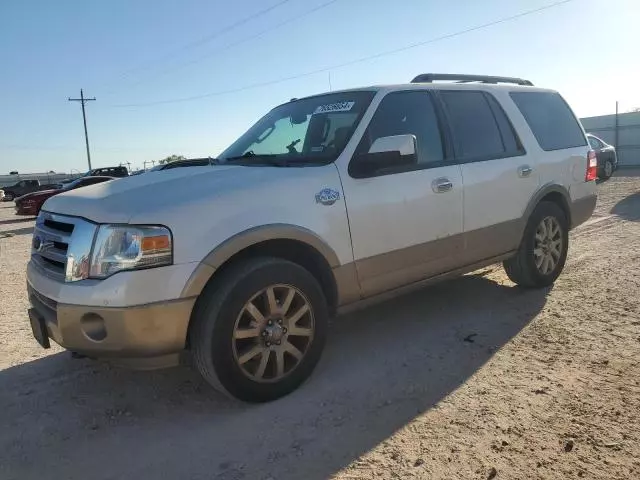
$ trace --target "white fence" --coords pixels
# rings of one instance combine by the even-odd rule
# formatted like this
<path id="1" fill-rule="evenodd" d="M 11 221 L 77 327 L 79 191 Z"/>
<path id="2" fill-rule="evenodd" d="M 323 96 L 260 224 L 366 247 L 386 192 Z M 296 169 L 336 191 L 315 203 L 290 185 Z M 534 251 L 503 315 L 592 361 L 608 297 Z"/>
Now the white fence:
<path id="1" fill-rule="evenodd" d="M 582 124 L 587 132 L 601 138 L 607 143 L 616 147 L 619 165 L 623 167 L 640 166 L 640 112 L 631 112 L 629 113 L 622 113 L 617 116 L 617 120 L 615 114 L 595 117 L 590 117 L 581 119 Z"/>

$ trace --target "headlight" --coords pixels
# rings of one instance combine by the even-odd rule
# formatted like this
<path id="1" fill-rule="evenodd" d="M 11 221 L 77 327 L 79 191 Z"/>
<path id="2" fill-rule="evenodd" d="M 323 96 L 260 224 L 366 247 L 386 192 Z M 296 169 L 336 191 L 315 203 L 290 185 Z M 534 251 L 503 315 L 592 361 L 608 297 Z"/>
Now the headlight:
<path id="1" fill-rule="evenodd" d="M 166 227 L 154 226 L 101 225 L 96 235 L 92 251 L 89 278 L 105 278 L 120 271 L 164 266 L 172 264 L 172 241 L 171 232 Z"/>

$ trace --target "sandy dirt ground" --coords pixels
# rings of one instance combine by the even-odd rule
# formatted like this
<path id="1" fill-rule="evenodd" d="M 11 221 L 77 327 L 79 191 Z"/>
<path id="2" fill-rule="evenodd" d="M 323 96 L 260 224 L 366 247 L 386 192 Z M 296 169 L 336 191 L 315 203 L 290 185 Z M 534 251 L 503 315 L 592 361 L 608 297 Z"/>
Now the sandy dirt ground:
<path id="1" fill-rule="evenodd" d="M 9 203 L 0 204 L 0 479 L 202 479 L 235 480 L 419 478 L 430 479 L 640 479 L 640 176 L 619 176 L 599 185 L 599 202 L 594 218 L 571 233 L 570 255 L 564 272 L 551 289 L 524 292 L 509 282 L 499 265 L 335 320 L 327 349 L 313 377 L 299 391 L 274 403 L 254 406 L 234 402 L 214 392 L 187 367 L 155 372 L 131 372 L 88 360 L 74 360 L 59 348 L 43 351 L 32 338 L 26 314 L 25 271 L 33 222 L 16 218 Z"/>

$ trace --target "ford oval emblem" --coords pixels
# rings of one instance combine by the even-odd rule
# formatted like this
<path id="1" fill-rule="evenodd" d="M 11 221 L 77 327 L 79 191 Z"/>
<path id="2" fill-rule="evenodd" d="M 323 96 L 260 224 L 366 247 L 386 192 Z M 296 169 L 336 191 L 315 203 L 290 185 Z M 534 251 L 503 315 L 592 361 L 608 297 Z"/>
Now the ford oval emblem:
<path id="1" fill-rule="evenodd" d="M 324 205 L 333 205 L 340 197 L 339 192 L 329 188 L 324 188 L 319 192 L 315 195 L 316 203 L 320 203 Z"/>

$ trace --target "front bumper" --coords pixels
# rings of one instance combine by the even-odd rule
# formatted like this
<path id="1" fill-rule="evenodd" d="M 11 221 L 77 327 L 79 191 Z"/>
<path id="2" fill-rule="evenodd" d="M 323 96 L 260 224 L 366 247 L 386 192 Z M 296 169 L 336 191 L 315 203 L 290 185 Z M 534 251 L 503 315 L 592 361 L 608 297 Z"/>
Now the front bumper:
<path id="1" fill-rule="evenodd" d="M 185 299 L 128 307 L 101 307 L 61 304 L 44 296 L 28 285 L 30 303 L 37 314 L 43 318 L 48 336 L 64 348 L 92 357 L 130 359 L 140 358 L 161 357 L 178 353 L 185 348 L 188 325 L 195 298 Z"/>

